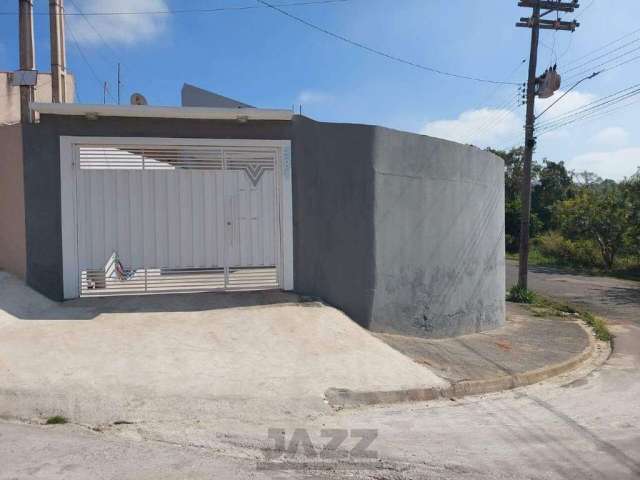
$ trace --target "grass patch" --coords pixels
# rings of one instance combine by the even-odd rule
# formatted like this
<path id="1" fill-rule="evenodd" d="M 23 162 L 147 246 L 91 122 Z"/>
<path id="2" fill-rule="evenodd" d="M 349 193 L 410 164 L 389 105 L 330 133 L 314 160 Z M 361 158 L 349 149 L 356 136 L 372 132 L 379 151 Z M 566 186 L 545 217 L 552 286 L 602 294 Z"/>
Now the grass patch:
<path id="1" fill-rule="evenodd" d="M 510 288 L 505 300 L 516 303 L 533 304 L 536 300 L 536 296 L 534 292 L 522 287 L 515 285 Z"/>
<path id="2" fill-rule="evenodd" d="M 582 312 L 580 315 L 585 322 L 589 324 L 594 331 L 598 339 L 604 341 L 611 341 L 612 335 L 609 330 L 604 320 L 593 315 L 589 312 Z"/>
<path id="3" fill-rule="evenodd" d="M 555 258 L 543 255 L 535 245 L 532 245 L 529 255 L 529 265 L 534 266 L 546 267 L 573 272 L 580 274 L 592 276 L 605 276 L 629 280 L 640 281 L 640 266 L 636 258 L 628 257 L 622 257 L 617 259 L 613 268 L 610 271 L 600 267 L 586 267 L 561 261 Z M 510 260 L 518 261 L 519 257 L 518 253 L 506 252 L 506 258 Z"/>
<path id="4" fill-rule="evenodd" d="M 66 417 L 59 415 L 54 416 L 50 417 L 46 420 L 46 424 L 49 425 L 64 424 L 68 423 L 68 419 Z"/>
<path id="5" fill-rule="evenodd" d="M 536 317 L 542 317 L 555 316 L 564 317 L 571 315 L 581 318 L 586 323 L 590 326 L 599 340 L 609 342 L 613 337 L 608 328 L 604 320 L 583 309 L 580 309 L 534 294 L 534 300 L 528 308 Z"/>

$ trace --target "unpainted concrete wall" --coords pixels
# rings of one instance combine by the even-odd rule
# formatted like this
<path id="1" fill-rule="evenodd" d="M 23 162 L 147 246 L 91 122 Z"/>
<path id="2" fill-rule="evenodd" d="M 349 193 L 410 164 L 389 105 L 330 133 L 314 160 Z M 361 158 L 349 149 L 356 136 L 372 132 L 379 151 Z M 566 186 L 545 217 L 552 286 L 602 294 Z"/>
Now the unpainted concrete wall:
<path id="1" fill-rule="evenodd" d="M 24 194 L 23 156 L 22 129 L 21 125 L 2 125 L 0 129 L 0 269 L 8 271 L 24 279 L 26 269 L 26 246 Z"/>

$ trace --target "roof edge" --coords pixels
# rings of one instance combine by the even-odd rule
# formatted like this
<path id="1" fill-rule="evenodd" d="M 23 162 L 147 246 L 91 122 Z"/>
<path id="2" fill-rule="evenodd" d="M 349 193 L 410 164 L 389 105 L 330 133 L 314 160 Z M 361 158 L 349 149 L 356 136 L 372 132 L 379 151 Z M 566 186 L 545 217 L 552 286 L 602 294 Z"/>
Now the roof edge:
<path id="1" fill-rule="evenodd" d="M 80 104 L 46 103 L 34 102 L 29 105 L 32 110 L 42 114 L 101 117 L 174 118 L 197 119 L 212 119 L 245 121 L 250 120 L 271 120 L 290 121 L 294 115 L 291 110 L 246 108 L 183 107 L 136 105 L 114 105 Z"/>

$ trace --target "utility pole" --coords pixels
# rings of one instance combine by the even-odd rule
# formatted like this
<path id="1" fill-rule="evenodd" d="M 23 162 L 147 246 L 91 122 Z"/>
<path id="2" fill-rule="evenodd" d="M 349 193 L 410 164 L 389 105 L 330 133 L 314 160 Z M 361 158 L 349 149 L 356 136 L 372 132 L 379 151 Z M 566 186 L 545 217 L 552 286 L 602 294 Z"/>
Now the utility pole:
<path id="1" fill-rule="evenodd" d="M 63 0 L 49 0 L 50 34 L 51 56 L 52 94 L 52 103 L 66 103 L 66 54 L 64 34 L 64 13 Z"/>
<path id="2" fill-rule="evenodd" d="M 33 23 L 33 0 L 19 0 L 19 46 L 20 70 L 25 71 L 34 70 L 35 64 L 34 44 Z M 32 123 L 34 118 L 30 108 L 30 103 L 34 101 L 34 84 L 20 84 L 20 97 L 21 123 Z"/>
<path id="3" fill-rule="evenodd" d="M 536 88 L 538 81 L 536 76 L 537 62 L 537 57 L 540 29 L 548 29 L 574 31 L 579 24 L 575 21 L 570 22 L 562 21 L 558 18 L 554 20 L 545 20 L 541 18 L 552 12 L 572 12 L 579 7 L 578 0 L 567 2 L 552 0 L 522 0 L 518 2 L 518 6 L 533 9 L 531 17 L 521 19 L 515 26 L 531 28 L 531 40 L 529 66 L 526 98 L 527 102 L 525 128 L 525 138 L 521 195 L 521 216 L 519 250 L 519 266 L 518 287 L 528 288 L 529 227 L 530 221 L 531 197 L 531 179 L 532 157 L 536 142 L 535 133 L 535 106 Z M 541 13 L 542 8 L 547 11 Z"/>
<path id="4" fill-rule="evenodd" d="M 117 104 L 120 105 L 121 85 L 121 76 L 120 71 L 121 73 L 121 67 L 120 63 L 117 63 Z"/>

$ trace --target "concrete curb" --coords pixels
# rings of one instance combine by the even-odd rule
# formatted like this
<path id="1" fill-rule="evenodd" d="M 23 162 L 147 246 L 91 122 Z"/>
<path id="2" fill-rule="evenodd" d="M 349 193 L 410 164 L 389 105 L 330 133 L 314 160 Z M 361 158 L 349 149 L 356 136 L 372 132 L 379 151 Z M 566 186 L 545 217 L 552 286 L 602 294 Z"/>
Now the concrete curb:
<path id="1" fill-rule="evenodd" d="M 456 382 L 445 388 L 432 387 L 387 391 L 356 391 L 339 388 L 331 388 L 325 391 L 325 398 L 332 407 L 345 408 L 351 408 L 360 406 L 422 401 L 430 401 L 439 399 L 491 393 L 530 385 L 575 369 L 593 356 L 596 344 L 592 330 L 582 322 L 579 322 L 589 339 L 589 346 L 580 353 L 565 361 L 553 364 L 537 369 L 512 375 L 508 375 L 482 380 L 467 380 Z"/>

